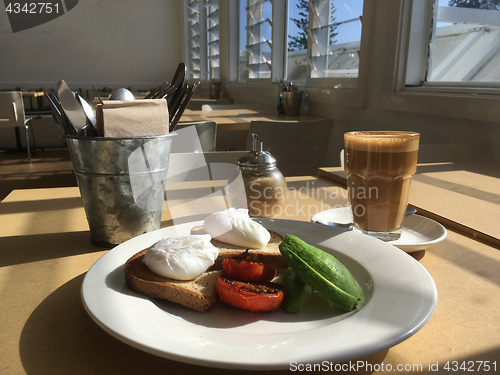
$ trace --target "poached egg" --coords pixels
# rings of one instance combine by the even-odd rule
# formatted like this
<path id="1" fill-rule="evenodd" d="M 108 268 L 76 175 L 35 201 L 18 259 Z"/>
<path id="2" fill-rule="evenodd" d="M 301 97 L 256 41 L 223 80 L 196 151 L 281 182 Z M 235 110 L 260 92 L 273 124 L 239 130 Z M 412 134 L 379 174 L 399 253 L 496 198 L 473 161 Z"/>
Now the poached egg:
<path id="1" fill-rule="evenodd" d="M 248 209 L 238 208 L 229 208 L 223 211 L 216 212 L 208 216 L 205 220 L 203 226 L 205 232 L 215 239 L 225 243 L 246 248 L 259 249 L 263 248 L 270 240 L 270 232 L 260 224 L 252 220 L 248 213 Z"/>
<path id="2" fill-rule="evenodd" d="M 190 280 L 194 279 L 205 272 L 209 267 L 213 265 L 218 256 L 219 250 L 210 243 L 211 237 L 207 234 L 203 235 L 194 235 L 171 237 L 158 241 L 149 248 L 144 256 L 143 261 L 152 272 L 160 276 L 177 280 Z"/>

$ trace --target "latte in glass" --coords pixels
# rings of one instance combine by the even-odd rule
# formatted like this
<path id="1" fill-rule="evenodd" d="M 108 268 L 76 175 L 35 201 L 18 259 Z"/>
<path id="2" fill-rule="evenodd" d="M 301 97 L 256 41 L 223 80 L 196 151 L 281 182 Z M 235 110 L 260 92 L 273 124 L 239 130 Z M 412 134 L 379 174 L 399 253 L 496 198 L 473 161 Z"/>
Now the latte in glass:
<path id="1" fill-rule="evenodd" d="M 408 202 L 411 179 L 416 171 L 419 141 L 419 134 L 414 132 L 392 131 L 359 131 L 344 134 L 344 163 L 347 176 L 348 197 L 353 211 L 353 221 L 355 229 L 384 240 L 395 240 L 399 238 Z"/>

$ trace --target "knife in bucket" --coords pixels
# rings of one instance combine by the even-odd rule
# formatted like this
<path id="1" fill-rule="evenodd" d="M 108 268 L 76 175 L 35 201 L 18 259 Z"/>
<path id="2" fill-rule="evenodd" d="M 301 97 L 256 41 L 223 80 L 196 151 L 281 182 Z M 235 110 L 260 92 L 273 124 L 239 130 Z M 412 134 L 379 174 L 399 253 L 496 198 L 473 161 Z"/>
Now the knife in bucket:
<path id="1" fill-rule="evenodd" d="M 78 133 L 86 125 L 87 119 L 83 108 L 77 100 L 74 94 L 65 82 L 66 81 L 62 80 L 58 82 L 58 96 L 62 107 L 67 117 L 73 126 Z"/>

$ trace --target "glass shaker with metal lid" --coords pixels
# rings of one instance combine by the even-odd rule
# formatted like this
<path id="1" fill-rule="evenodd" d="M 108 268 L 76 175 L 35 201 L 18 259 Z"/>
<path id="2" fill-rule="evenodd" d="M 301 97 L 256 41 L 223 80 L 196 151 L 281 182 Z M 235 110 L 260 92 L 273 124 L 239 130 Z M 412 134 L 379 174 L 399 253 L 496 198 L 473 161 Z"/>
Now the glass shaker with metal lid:
<path id="1" fill-rule="evenodd" d="M 276 159 L 268 152 L 263 151 L 263 140 L 256 134 L 252 134 L 253 141 L 252 150 L 237 161 L 242 175 L 246 193 L 247 205 L 250 216 L 267 217 L 276 217 L 282 214 L 287 192 L 287 186 L 284 177 L 277 167 Z"/>

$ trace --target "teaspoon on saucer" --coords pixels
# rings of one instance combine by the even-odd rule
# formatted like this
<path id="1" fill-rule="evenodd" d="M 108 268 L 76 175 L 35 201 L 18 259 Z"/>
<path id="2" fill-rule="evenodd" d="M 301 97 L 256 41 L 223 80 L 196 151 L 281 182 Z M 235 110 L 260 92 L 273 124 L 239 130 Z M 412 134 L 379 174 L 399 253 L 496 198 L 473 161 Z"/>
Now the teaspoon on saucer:
<path id="1" fill-rule="evenodd" d="M 346 229 L 352 229 L 353 222 L 341 222 L 329 221 L 321 219 L 314 219 L 313 217 L 312 221 L 319 224 L 335 227 Z M 418 211 L 414 208 L 407 208 L 405 212 L 405 216 L 411 215 L 415 213 Z"/>

